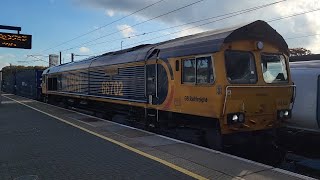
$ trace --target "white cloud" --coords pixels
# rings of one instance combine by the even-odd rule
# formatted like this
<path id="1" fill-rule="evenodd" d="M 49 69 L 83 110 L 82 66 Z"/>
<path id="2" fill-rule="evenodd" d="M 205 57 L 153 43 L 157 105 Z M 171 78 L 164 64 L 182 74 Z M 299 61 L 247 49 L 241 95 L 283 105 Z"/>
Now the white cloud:
<path id="1" fill-rule="evenodd" d="M 292 38 L 296 37 L 309 35 L 320 34 L 320 22 L 315 17 L 320 17 L 320 11 L 317 11 L 300 16 L 298 16 L 290 20 L 289 19 L 285 21 L 285 24 L 278 24 L 279 28 L 282 29 L 286 37 L 292 37 Z M 320 8 L 320 1 L 313 1 L 315 2 L 310 1 L 307 3 L 303 1 L 299 0 L 291 0 L 289 4 L 284 5 L 279 4 L 276 8 L 278 13 L 282 16 L 286 16 L 297 13 L 304 12 Z M 310 37 L 287 40 L 289 47 L 304 47 L 310 50 L 314 53 L 320 53 L 320 36 L 310 36 Z"/>
<path id="2" fill-rule="evenodd" d="M 179 37 L 183 35 L 200 32 L 200 31 L 224 28 L 240 24 L 251 22 L 259 19 L 267 21 L 274 18 L 277 18 L 320 8 L 320 0 L 289 0 L 258 10 L 236 16 L 216 22 L 184 31 L 182 29 L 191 28 L 209 21 L 204 21 L 200 23 L 193 24 L 183 27 L 174 29 L 174 31 L 182 30 L 173 37 Z M 236 1 L 232 0 L 216 1 L 211 0 L 198 3 L 188 7 L 153 20 L 146 23 L 147 25 L 159 24 L 163 25 L 163 28 L 187 23 L 241 10 L 242 10 L 275 2 L 275 0 L 255 1 L 245 0 L 247 1 Z M 317 11 L 273 22 L 269 24 L 278 31 L 284 38 L 301 36 L 315 34 L 320 34 L 320 22 L 317 17 L 320 17 L 320 11 Z M 111 9 L 120 14 L 129 14 L 137 10 L 156 2 L 156 0 L 151 1 L 143 0 L 138 0 L 134 1 L 130 0 L 115 1 L 97 0 L 74 0 L 83 5 L 104 9 Z M 167 1 L 159 3 L 132 16 L 141 23 L 141 19 L 147 20 L 153 18 L 194 2 L 194 0 L 186 0 L 182 1 Z M 312 36 L 304 38 L 291 40 L 286 41 L 290 47 L 305 47 L 309 49 L 314 53 L 320 53 L 320 36 Z M 132 31 L 132 27 L 122 32 L 126 38 Z M 213 21 L 214 19 L 209 20 Z"/>
<path id="3" fill-rule="evenodd" d="M 186 30 L 182 30 L 175 35 L 177 37 L 181 37 L 190 35 L 203 32 L 205 30 L 203 29 L 194 27 L 196 28 L 194 28 L 191 26 L 187 26 L 184 28 L 182 28 Z"/>
<path id="4" fill-rule="evenodd" d="M 0 56 L 0 71 L 3 67 L 8 66 L 10 65 L 10 62 L 12 62 L 16 56 L 13 54 L 3 54 L 1 55 Z"/>
<path id="5" fill-rule="evenodd" d="M 135 30 L 129 25 L 125 24 L 121 25 L 119 25 L 118 24 L 117 29 L 121 31 L 122 35 L 125 37 L 129 37 L 133 35 L 134 35 Z"/>
<path id="6" fill-rule="evenodd" d="M 90 49 L 86 47 L 80 47 L 79 50 L 79 52 L 83 53 L 87 53 L 90 52 Z"/>
<path id="7" fill-rule="evenodd" d="M 108 9 L 106 11 L 105 9 L 105 14 L 111 17 L 114 16 L 115 12 L 114 10 Z"/>
<path id="8" fill-rule="evenodd" d="M 12 59 L 16 57 L 14 54 L 2 54 L 4 55 L 0 55 L 0 60 L 7 60 Z"/>
<path id="9" fill-rule="evenodd" d="M 4 61 L 0 61 L 0 71 L 3 67 L 7 66 L 11 65 L 9 63 Z"/>
<path id="10" fill-rule="evenodd" d="M 8 66 L 10 65 L 10 62 L 12 62 L 16 56 L 13 54 L 0 54 L 0 71 L 3 67 Z"/>

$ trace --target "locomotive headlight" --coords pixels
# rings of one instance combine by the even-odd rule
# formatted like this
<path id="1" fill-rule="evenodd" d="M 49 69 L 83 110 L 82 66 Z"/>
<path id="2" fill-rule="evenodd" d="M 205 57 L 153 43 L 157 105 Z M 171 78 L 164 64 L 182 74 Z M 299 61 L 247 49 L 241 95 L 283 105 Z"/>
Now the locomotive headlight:
<path id="1" fill-rule="evenodd" d="M 239 119 L 238 115 L 233 115 L 232 120 L 233 121 L 235 122 L 238 121 L 238 117 Z"/>
<path id="2" fill-rule="evenodd" d="M 239 114 L 238 119 L 239 122 L 243 123 L 244 121 L 244 115 L 243 114 Z"/>
<path id="3" fill-rule="evenodd" d="M 280 111 L 279 116 L 281 118 L 283 118 L 284 114 L 284 112 L 282 111 Z"/>
<path id="4" fill-rule="evenodd" d="M 264 45 L 262 41 L 258 41 L 257 43 L 256 41 L 256 47 L 258 50 L 262 50 L 264 46 Z"/>
<path id="5" fill-rule="evenodd" d="M 291 117 L 291 110 L 289 109 L 286 109 L 282 110 L 278 110 L 277 113 L 278 119 L 282 120 L 285 119 L 290 119 Z"/>
<path id="6" fill-rule="evenodd" d="M 245 114 L 241 112 L 236 112 L 238 113 L 233 113 L 227 114 L 227 123 L 230 124 L 244 123 L 245 121 Z"/>

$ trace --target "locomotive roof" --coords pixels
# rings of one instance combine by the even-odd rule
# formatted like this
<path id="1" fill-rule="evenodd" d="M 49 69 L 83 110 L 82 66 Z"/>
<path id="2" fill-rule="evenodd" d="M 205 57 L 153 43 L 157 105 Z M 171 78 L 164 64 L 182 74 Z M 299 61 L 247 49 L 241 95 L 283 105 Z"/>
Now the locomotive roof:
<path id="1" fill-rule="evenodd" d="M 109 52 L 101 55 L 81 61 L 64 64 L 50 68 L 44 71 L 44 74 L 65 71 L 81 69 L 92 67 L 132 62 L 143 61 L 157 57 L 164 59 L 172 57 L 186 56 L 191 55 L 211 53 L 219 51 L 224 43 L 227 43 L 240 40 L 254 40 L 268 42 L 278 47 L 284 53 L 288 54 L 288 45 L 280 34 L 264 21 L 259 20 L 248 24 L 225 29 L 209 31 L 179 38 L 154 44 L 147 44 L 141 45 L 131 48 L 113 52 Z"/>

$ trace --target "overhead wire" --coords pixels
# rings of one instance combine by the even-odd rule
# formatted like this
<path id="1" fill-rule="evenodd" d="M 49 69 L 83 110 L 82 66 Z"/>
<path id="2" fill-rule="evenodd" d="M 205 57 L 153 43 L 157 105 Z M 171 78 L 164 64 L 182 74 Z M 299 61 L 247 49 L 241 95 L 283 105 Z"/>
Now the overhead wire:
<path id="1" fill-rule="evenodd" d="M 69 40 L 63 42 L 59 44 L 52 47 L 46 49 L 40 52 L 44 52 L 61 46 L 75 40 L 92 33 L 106 27 L 111 25 L 124 19 L 138 13 L 139 12 L 140 12 L 157 4 L 163 1 L 166 1 L 164 0 L 160 0 L 158 1 L 157 1 L 149 5 L 142 8 L 127 15 L 120 18 L 109 23 L 99 27 L 95 29 L 82 34 L 75 37 Z"/>
<path id="2" fill-rule="evenodd" d="M 317 34 L 313 34 L 300 36 L 293 37 L 285 38 L 285 40 L 289 40 L 302 38 L 309 37 L 316 36 L 320 35 L 318 32 Z"/>
<path id="3" fill-rule="evenodd" d="M 123 47 L 128 47 L 133 45 L 142 43 L 148 41 L 149 41 L 163 37 L 178 33 L 179 32 L 191 29 L 213 23 L 219 21 L 236 16 L 242 14 L 256 10 L 262 8 L 262 6 L 264 6 L 269 5 L 268 4 L 246 9 L 229 13 L 226 14 L 200 20 L 187 23 L 167 28 L 165 28 L 166 30 L 177 27 L 190 24 L 193 23 L 205 21 L 205 20 L 220 17 L 227 16 L 225 15 L 231 14 L 231 15 L 226 17 L 205 23 L 200 25 L 185 29 L 177 31 L 167 34 L 149 39 L 126 45 Z M 287 16 L 276 18 L 271 19 L 266 22 L 272 22 L 297 16 L 313 12 L 318 11 L 320 10 L 320 8 L 316 9 L 315 9 L 299 13 L 292 14 Z M 135 36 L 139 36 L 153 33 L 162 31 L 165 29 L 159 29 L 161 30 L 152 31 L 145 33 L 143 33 L 125 38 L 120 38 L 122 39 L 126 39 L 131 38 Z M 300 38 L 313 36 L 320 35 L 320 34 L 314 34 L 312 35 L 308 35 L 296 37 L 286 38 L 286 40 Z M 91 55 L 93 56 L 103 52 L 106 52 L 106 50 Z M 102 44 L 107 42 L 102 42 L 93 44 L 92 45 Z M 283 2 L 281 1 L 276 1 L 278 2 L 270 3 L 271 4 L 273 4 Z M 110 49 L 110 51 L 115 50 L 120 48 L 112 48 L 114 49 Z M 116 41 L 114 40 L 110 40 L 109 42 L 112 41 Z M 43 61 L 46 62 L 48 61 Z"/>
<path id="4" fill-rule="evenodd" d="M 96 43 L 87 45 L 87 47 L 93 46 L 110 42 L 112 42 L 120 40 L 128 39 L 136 37 L 154 33 L 172 29 L 175 28 L 184 26 L 197 23 L 204 21 L 230 15 L 242 12 L 248 12 L 259 9 L 276 4 L 287 0 L 282 0 L 280 1 L 279 1 L 263 5 L 253 7 L 232 12 L 224 14 L 211 17 L 199 20 L 186 23 L 165 28 L 157 30 L 146 32 L 134 35 L 127 37 L 115 39 L 110 40 Z M 77 46 L 75 47 L 65 49 L 68 50 L 74 49 L 81 46 Z M 236 14 L 239 15 L 241 14 Z"/>
<path id="5" fill-rule="evenodd" d="M 127 47 L 138 44 L 148 41 L 155 40 L 153 39 L 158 39 L 164 37 L 175 34 L 180 33 L 180 32 L 192 29 L 204 26 L 210 24 L 220 21 L 237 16 L 243 14 L 250 12 L 255 11 L 259 9 L 273 5 L 277 3 L 284 2 L 282 1 L 276 1 L 278 2 L 271 3 L 256 7 L 250 8 L 248 10 L 244 10 L 240 12 L 236 13 L 234 13 L 231 15 L 218 19 L 211 21 L 195 26 L 188 28 L 187 28 L 173 32 L 163 35 L 159 36 L 149 39 L 145 40 L 130 44 L 123 46 L 126 47 Z M 119 48 L 115 48 L 108 50 L 110 51 L 118 49 Z M 94 54 L 96 55 L 102 53 L 100 52 L 96 53 Z M 105 52 L 104 50 L 103 52 Z"/>
<path id="6" fill-rule="evenodd" d="M 188 4 L 178 8 L 165 13 L 154 17 L 141 22 L 135 24 L 130 26 L 130 27 L 123 28 L 119 30 L 113 32 L 99 37 L 94 39 L 80 44 L 75 47 L 80 47 L 84 45 L 95 41 L 103 38 L 123 31 L 139 25 L 146 23 L 159 18 L 167 15 L 181 10 L 188 7 L 192 6 L 206 0 L 198 0 L 198 1 Z M 62 52 L 64 52 L 75 48 L 73 47 L 70 48 L 62 50 Z"/>
<path id="7" fill-rule="evenodd" d="M 282 17 L 272 19 L 267 21 L 268 22 L 272 22 L 280 20 L 289 18 L 297 16 L 302 15 L 313 12 L 319 11 L 320 9 L 320 8 L 316 8 L 318 9 L 314 9 L 307 11 L 299 13 L 297 13 L 290 15 Z"/>
<path id="8" fill-rule="evenodd" d="M 249 10 L 251 11 L 247 11 L 236 14 L 219 19 L 195 26 L 185 29 L 184 29 L 177 31 L 164 35 L 149 39 L 137 42 L 138 43 L 133 43 L 125 46 L 123 47 L 127 47 L 138 44 L 148 41 L 149 41 L 160 38 L 171 35 L 179 33 L 182 31 L 184 31 L 192 29 L 203 26 L 219 21 L 236 16 L 242 14 L 253 11 L 254 10 Z M 299 13 L 297 13 L 290 15 L 282 17 L 270 19 L 271 20 L 267 20 L 267 22 L 272 22 L 281 20 L 297 16 L 302 15 L 313 12 L 319 11 L 320 9 L 320 8 L 316 9 L 315 9 Z M 95 53 L 93 56 L 99 54 L 106 51 L 100 51 L 102 52 Z M 115 48 L 108 50 L 110 51 L 118 49 L 119 48 Z M 301 38 L 303 37 L 298 37 Z M 170 38 L 169 40 L 171 40 Z"/>
<path id="9" fill-rule="evenodd" d="M 48 61 L 42 59 L 37 57 L 37 56 L 32 55 L 28 55 L 28 56 L 38 60 L 35 61 L 41 61 L 48 63 Z M 49 61 L 49 65 L 53 65 L 55 65 L 51 63 L 51 64 L 50 63 Z M 36 60 L 32 60 L 34 61 Z"/>

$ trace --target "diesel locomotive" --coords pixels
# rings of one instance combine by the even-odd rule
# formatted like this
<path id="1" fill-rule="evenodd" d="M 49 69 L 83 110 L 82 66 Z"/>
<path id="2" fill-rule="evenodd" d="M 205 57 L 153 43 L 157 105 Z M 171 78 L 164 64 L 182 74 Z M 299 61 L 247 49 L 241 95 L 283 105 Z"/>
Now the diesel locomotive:
<path id="1" fill-rule="evenodd" d="M 218 149 L 222 147 L 224 137 L 253 132 L 263 132 L 280 127 L 283 122 L 290 119 L 293 100 L 294 85 L 291 80 L 288 59 L 288 46 L 282 36 L 266 22 L 259 20 L 248 24 L 220 30 L 209 31 L 154 44 L 146 44 L 127 49 L 107 53 L 80 61 L 60 65 L 46 69 L 43 74 L 42 92 L 45 101 L 69 104 L 75 106 L 79 105 L 101 110 L 107 114 L 110 119 L 117 114 L 126 114 L 129 120 L 144 124 L 148 128 L 185 128 L 194 129 L 202 133 L 209 147 Z"/>

